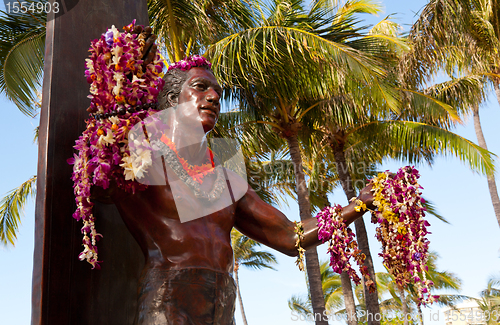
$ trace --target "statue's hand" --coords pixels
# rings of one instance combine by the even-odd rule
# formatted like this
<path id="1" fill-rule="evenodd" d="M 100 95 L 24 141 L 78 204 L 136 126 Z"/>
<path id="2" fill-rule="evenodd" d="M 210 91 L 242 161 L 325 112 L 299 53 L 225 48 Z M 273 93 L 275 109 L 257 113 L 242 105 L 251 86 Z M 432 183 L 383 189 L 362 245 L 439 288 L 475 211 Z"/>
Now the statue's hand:
<path id="1" fill-rule="evenodd" d="M 143 62 L 142 66 L 145 71 L 146 66 L 151 63 L 154 59 L 156 55 L 157 51 L 157 46 L 155 43 L 157 36 L 152 33 L 152 29 L 149 25 L 143 29 L 142 26 L 135 26 L 132 33 L 139 34 L 143 33 L 145 37 L 145 44 L 143 48 L 142 57 Z"/>
<path id="2" fill-rule="evenodd" d="M 374 198 L 371 184 L 369 184 L 361 190 L 358 196 L 358 199 L 364 202 L 368 209 L 373 210 L 375 209 L 375 206 L 373 204 Z"/>

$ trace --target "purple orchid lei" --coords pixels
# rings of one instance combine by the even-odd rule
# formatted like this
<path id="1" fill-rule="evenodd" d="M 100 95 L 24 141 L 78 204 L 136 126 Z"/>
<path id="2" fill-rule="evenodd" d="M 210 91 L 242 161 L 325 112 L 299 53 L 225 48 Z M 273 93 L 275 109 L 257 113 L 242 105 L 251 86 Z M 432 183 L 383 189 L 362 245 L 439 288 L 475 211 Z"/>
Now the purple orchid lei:
<path id="1" fill-rule="evenodd" d="M 96 243 L 102 236 L 95 230 L 95 218 L 92 212 L 91 187 L 96 184 L 106 190 L 110 185 L 110 181 L 115 181 L 117 186 L 129 192 L 144 190 L 147 186 L 133 180 L 143 176 L 151 162 L 151 152 L 145 149 L 138 155 L 130 152 L 128 145 L 128 132 L 130 128 L 155 112 L 154 110 L 135 111 L 134 107 L 146 104 L 155 103 L 160 89 L 165 85 L 162 78 L 163 64 L 159 53 L 143 72 L 142 50 L 145 43 L 145 35 L 132 33 L 135 23 L 135 19 L 132 24 L 124 27 L 124 32 L 120 32 L 113 26 L 98 39 L 91 41 L 90 58 L 86 59 L 86 67 L 85 75 L 90 85 L 90 96 L 91 102 L 88 112 L 100 114 L 106 118 L 96 119 L 93 114 L 86 122 L 86 129 L 76 142 L 74 147 L 79 153 L 67 161 L 74 166 L 72 177 L 77 208 L 73 215 L 76 220 L 82 220 L 84 224 L 82 228 L 84 250 L 79 256 L 80 261 L 86 260 L 95 268 L 100 268 Z"/>
<path id="2" fill-rule="evenodd" d="M 211 63 L 205 58 L 201 56 L 195 55 L 193 55 L 172 64 L 168 67 L 168 71 L 175 69 L 179 69 L 183 71 L 187 71 L 194 67 L 206 67 L 211 68 Z"/>
<path id="3" fill-rule="evenodd" d="M 366 256 L 359 250 L 358 245 L 355 239 L 355 234 L 347 226 L 341 215 L 342 213 L 342 208 L 339 204 L 326 207 L 319 212 L 316 217 L 318 220 L 318 237 L 323 243 L 327 241 L 329 242 L 328 252 L 330 256 L 330 266 L 332 266 L 334 272 L 338 273 L 347 272 L 352 280 L 358 285 L 361 283 L 361 280 L 349 262 L 352 257 L 356 261 L 365 280 L 365 284 L 369 289 L 370 292 L 374 292 L 375 288 L 374 282 L 370 279 L 367 267 L 363 265 Z"/>
<path id="4" fill-rule="evenodd" d="M 383 258 L 385 266 L 394 277 L 398 286 L 404 287 L 410 284 L 416 285 L 420 305 L 432 304 L 439 296 L 430 295 L 430 287 L 434 283 L 426 277 L 429 240 L 425 237 L 428 233 L 427 228 L 429 224 L 424 218 L 426 209 L 421 205 L 425 202 L 421 195 L 422 186 L 418 185 L 419 171 L 413 167 L 407 166 L 399 169 L 395 176 L 388 172 L 380 173 L 370 181 L 374 195 L 374 204 L 378 209 L 372 212 L 372 222 L 379 225 L 376 229 L 376 237 L 382 244 L 382 251 L 379 255 Z"/>

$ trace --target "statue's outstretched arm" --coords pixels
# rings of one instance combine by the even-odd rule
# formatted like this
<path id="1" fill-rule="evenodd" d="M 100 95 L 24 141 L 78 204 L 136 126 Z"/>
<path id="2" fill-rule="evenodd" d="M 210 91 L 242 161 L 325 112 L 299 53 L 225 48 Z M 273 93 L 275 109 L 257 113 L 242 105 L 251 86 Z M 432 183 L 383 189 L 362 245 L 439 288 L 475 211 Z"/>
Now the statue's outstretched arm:
<path id="1" fill-rule="evenodd" d="M 247 236 L 287 255 L 292 256 L 297 256 L 298 252 L 295 246 L 297 236 L 295 232 L 295 224 L 285 217 L 285 215 L 275 208 L 261 200 L 259 196 L 249 187 L 248 191 L 238 202 L 236 214 L 235 228 Z M 316 246 L 321 243 L 318 238 L 318 234 L 317 219 L 313 217 L 302 222 L 304 227 L 304 238 L 301 242 L 301 246 L 306 249 Z M 342 216 L 348 225 L 358 218 L 362 216 L 364 212 L 356 212 L 354 208 L 357 206 L 357 202 L 352 202 L 343 209 Z M 372 204 L 373 198 L 371 191 L 371 186 L 366 186 L 360 193 L 358 198 L 366 204 L 369 208 L 373 208 Z"/>

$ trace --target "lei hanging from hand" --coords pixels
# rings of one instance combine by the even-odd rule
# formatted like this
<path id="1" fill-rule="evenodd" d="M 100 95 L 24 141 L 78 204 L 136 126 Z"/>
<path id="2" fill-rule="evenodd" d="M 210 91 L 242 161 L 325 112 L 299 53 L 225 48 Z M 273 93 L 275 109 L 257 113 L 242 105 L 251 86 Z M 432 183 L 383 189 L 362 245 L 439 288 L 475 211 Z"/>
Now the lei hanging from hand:
<path id="1" fill-rule="evenodd" d="M 393 275 L 398 286 L 403 287 L 412 284 L 416 286 L 419 304 L 429 304 L 435 301 L 439 296 L 430 295 L 430 287 L 434 284 L 425 276 L 429 242 L 425 236 L 429 233 L 426 228 L 430 225 L 424 218 L 425 214 L 424 199 L 420 196 L 422 187 L 418 184 L 419 172 L 413 167 L 408 166 L 399 169 L 395 175 L 388 172 L 380 173 L 370 181 L 374 195 L 374 205 L 377 209 L 372 211 L 372 223 L 378 224 L 376 231 L 376 237 L 382 244 L 382 253 L 379 254 L 383 259 L 389 273 Z M 360 279 L 349 263 L 350 258 L 354 258 L 360 267 L 361 272 L 365 278 L 365 285 L 374 288 L 374 283 L 369 277 L 366 266 L 362 266 L 365 256 L 360 251 L 355 240 L 355 236 L 346 225 L 341 216 L 342 208 L 338 205 L 334 207 L 326 207 L 317 215 L 318 221 L 318 238 L 324 242 L 329 241 L 330 264 L 336 273 L 347 272 L 355 283 L 359 285 Z M 368 210 L 364 202 L 354 198 L 357 204 L 355 208 L 357 212 Z"/>
<path id="2" fill-rule="evenodd" d="M 423 206 L 424 200 L 421 195 L 422 186 L 418 185 L 419 172 L 413 167 L 407 166 L 399 169 L 397 173 L 393 175 L 388 172 L 380 173 L 370 181 L 374 195 L 374 204 L 378 209 L 372 212 L 372 223 L 378 224 L 376 231 L 376 237 L 382 244 L 382 251 L 379 255 L 383 258 L 385 266 L 394 277 L 398 287 L 405 287 L 409 284 L 416 285 L 419 304 L 432 304 L 439 296 L 430 295 L 430 287 L 434 283 L 426 278 L 429 241 L 425 236 L 429 233 L 426 228 L 431 225 L 424 219 L 426 210 Z"/>

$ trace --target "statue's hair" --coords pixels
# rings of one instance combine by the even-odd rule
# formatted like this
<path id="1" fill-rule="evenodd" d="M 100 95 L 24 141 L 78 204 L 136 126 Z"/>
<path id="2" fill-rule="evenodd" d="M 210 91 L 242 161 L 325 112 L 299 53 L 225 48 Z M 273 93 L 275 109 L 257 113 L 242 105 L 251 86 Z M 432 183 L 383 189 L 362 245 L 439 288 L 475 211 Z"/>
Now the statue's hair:
<path id="1" fill-rule="evenodd" d="M 172 107 L 177 104 L 178 98 L 182 88 L 182 86 L 187 79 L 188 71 L 184 71 L 180 69 L 173 69 L 164 74 L 163 78 L 165 82 L 164 86 L 158 97 L 159 107 L 163 108 Z"/>

